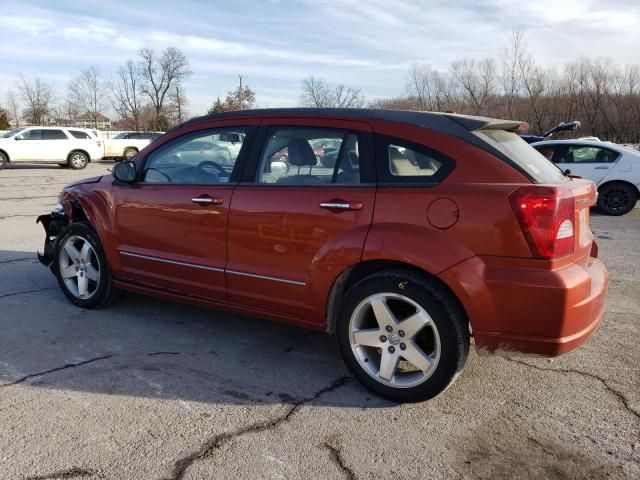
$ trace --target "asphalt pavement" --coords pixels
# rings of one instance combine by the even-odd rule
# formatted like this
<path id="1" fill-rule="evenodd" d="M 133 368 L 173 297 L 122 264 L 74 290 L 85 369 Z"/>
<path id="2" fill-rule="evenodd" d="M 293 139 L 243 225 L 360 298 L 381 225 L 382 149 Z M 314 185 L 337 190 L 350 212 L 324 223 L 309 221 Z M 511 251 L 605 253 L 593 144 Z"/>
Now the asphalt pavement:
<path id="1" fill-rule="evenodd" d="M 332 337 L 260 319 L 181 305 L 130 293 L 107 310 L 82 310 L 67 302 L 50 271 L 39 264 L 34 254 L 43 244 L 43 229 L 34 222 L 37 215 L 50 211 L 60 190 L 73 179 L 105 173 L 114 164 L 97 162 L 80 172 L 54 166 L 11 166 L 0 173 L 0 479 L 223 479 L 227 478 L 312 479 L 385 479 L 640 478 L 640 208 L 621 218 L 592 214 L 592 227 L 610 275 L 610 291 L 605 321 L 584 347 L 557 359 L 479 356 L 473 351 L 460 377 L 443 395 L 425 403 L 402 405 L 376 398 L 347 374 Z M 543 304 L 525 306 L 543 310 Z"/>

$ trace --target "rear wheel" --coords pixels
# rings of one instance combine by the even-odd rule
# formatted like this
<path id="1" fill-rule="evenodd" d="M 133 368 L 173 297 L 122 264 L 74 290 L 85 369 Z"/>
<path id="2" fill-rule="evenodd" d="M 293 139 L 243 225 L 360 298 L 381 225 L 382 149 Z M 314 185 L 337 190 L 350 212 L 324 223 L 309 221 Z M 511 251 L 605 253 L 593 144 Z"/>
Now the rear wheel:
<path id="1" fill-rule="evenodd" d="M 6 155 L 2 152 L 0 152 L 0 170 L 4 168 L 8 163 L 8 159 Z"/>
<path id="2" fill-rule="evenodd" d="M 110 269 L 100 241 L 94 230 L 87 224 L 83 222 L 77 222 L 66 227 L 56 244 L 52 266 L 53 271 L 63 292 L 72 303 L 81 307 L 90 309 L 103 307 L 109 304 L 119 292 L 113 287 Z"/>
<path id="3" fill-rule="evenodd" d="M 89 160 L 88 156 L 84 153 L 79 151 L 74 151 L 69 155 L 67 164 L 70 168 L 78 170 L 83 169 L 87 166 Z"/>
<path id="4" fill-rule="evenodd" d="M 600 188 L 598 194 L 598 200 L 597 205 L 602 212 L 608 215 L 618 216 L 623 215 L 631 211 L 635 206 L 638 199 L 638 195 L 636 189 L 632 186 L 628 184 L 620 182 L 614 182 L 605 185 Z"/>
<path id="5" fill-rule="evenodd" d="M 466 318 L 456 300 L 437 282 L 414 273 L 400 270 L 391 270 L 369 276 L 355 285 L 347 294 L 336 325 L 337 338 L 342 357 L 353 374 L 360 382 L 380 396 L 401 402 L 422 401 L 433 397 L 445 390 L 462 368 L 467 358 L 469 347 L 469 331 Z"/>

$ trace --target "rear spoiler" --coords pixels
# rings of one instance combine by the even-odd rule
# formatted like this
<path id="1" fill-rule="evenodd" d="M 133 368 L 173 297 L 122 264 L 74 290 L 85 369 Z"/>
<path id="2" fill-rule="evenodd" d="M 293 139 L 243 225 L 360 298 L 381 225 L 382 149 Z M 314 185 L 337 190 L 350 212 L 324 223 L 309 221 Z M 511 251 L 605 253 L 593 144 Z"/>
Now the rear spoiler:
<path id="1" fill-rule="evenodd" d="M 526 123 L 518 121 L 497 119 L 485 117 L 454 114 L 446 114 L 445 116 L 449 119 L 457 123 L 470 131 L 481 130 L 504 130 L 517 133 L 520 132 L 528 127 Z"/>

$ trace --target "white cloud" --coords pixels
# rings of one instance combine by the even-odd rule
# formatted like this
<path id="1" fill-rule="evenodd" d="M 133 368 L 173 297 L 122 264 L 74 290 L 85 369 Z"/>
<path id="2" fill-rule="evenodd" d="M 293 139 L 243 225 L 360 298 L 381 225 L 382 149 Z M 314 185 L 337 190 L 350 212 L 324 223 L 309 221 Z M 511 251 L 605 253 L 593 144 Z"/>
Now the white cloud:
<path id="1" fill-rule="evenodd" d="M 4 0 L 3 11 L 21 13 L 0 16 L 0 54 L 3 59 L 3 76 L 16 77 L 20 73 L 53 75 L 57 78 L 69 78 L 91 64 L 97 64 L 107 76 L 144 46 L 160 49 L 176 45 L 186 53 L 195 74 L 186 86 L 193 99 L 191 109 L 198 112 L 205 110 L 214 98 L 232 88 L 238 73 L 247 75 L 261 105 L 278 106 L 298 103 L 301 78 L 312 75 L 362 88 L 368 96 L 388 96 L 401 94 L 409 65 L 416 61 L 446 70 L 452 61 L 465 57 L 480 58 L 497 55 L 513 29 L 524 29 L 529 47 L 541 65 L 556 66 L 580 56 L 607 57 L 618 63 L 639 62 L 637 47 L 640 43 L 640 2 L 636 0 L 565 0 L 561 2 L 538 0 L 486 0 L 482 2 L 421 0 L 322 0 L 254 2 L 238 0 L 220 8 L 206 3 L 187 0 L 176 4 L 158 2 L 152 5 L 118 0 L 101 4 L 82 2 L 65 11 L 60 1 L 51 7 L 33 7 L 14 0 Z M 63 90 L 67 81 L 56 80 Z"/>

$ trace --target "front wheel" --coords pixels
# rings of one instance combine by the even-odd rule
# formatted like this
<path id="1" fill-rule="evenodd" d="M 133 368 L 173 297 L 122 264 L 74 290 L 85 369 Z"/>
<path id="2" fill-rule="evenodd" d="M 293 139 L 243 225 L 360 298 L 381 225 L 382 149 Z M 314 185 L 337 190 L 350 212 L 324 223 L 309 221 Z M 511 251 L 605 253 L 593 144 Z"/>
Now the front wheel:
<path id="1" fill-rule="evenodd" d="M 597 204 L 600 210 L 607 215 L 618 216 L 623 215 L 631 211 L 635 206 L 638 199 L 638 195 L 636 189 L 631 185 L 619 182 L 615 182 L 604 185 L 600 188 L 598 194 L 598 199 Z"/>
<path id="2" fill-rule="evenodd" d="M 83 152 L 75 151 L 70 154 L 68 158 L 68 166 L 75 170 L 83 169 L 88 165 L 89 159 L 87 155 Z"/>
<path id="3" fill-rule="evenodd" d="M 468 355 L 469 345 L 469 331 L 466 317 L 457 302 L 448 291 L 435 281 L 414 273 L 400 270 L 391 270 L 369 276 L 350 289 L 343 304 L 336 328 L 338 343 L 342 357 L 354 376 L 368 388 L 380 396 L 399 402 L 412 402 L 430 399 L 445 390 L 462 368 Z"/>
<path id="4" fill-rule="evenodd" d="M 87 223 L 79 222 L 67 226 L 57 241 L 53 258 L 52 269 L 57 278 L 60 287 L 68 299 L 77 306 L 90 309 L 106 306 L 113 300 L 117 292 L 113 286 L 110 269 L 100 241 L 94 230 Z"/>

